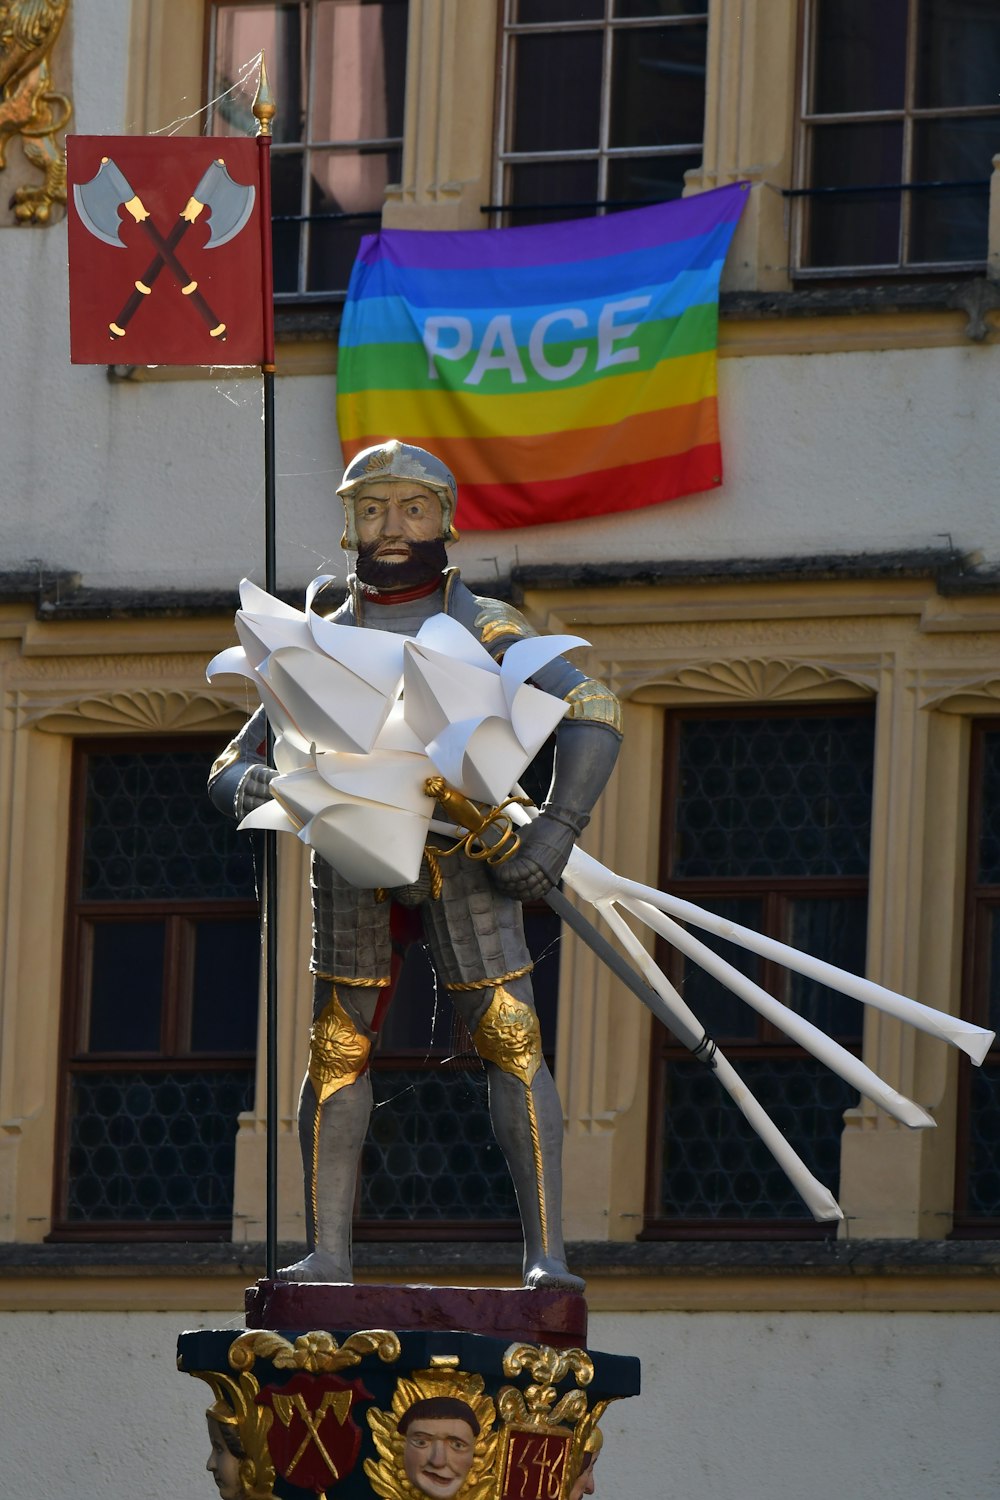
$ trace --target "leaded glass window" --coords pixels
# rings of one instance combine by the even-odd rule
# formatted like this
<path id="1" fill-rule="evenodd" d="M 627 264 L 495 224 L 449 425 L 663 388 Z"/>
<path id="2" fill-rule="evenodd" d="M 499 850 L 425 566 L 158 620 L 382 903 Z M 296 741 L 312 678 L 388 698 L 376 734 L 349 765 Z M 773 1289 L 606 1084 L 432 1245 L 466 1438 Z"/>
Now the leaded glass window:
<path id="1" fill-rule="evenodd" d="M 249 64 L 263 48 L 267 56 L 268 75 L 278 104 L 271 151 L 274 285 L 277 299 L 320 299 L 344 294 L 361 237 L 378 229 L 387 186 L 401 180 L 408 9 L 408 0 L 223 0 L 210 6 L 209 131 L 216 134 L 254 135 L 257 129 L 251 110 L 257 73 Z"/>
<path id="2" fill-rule="evenodd" d="M 854 972 L 864 972 L 874 725 L 869 709 L 849 709 L 671 715 L 667 727 L 663 885 L 671 891 L 737 923 L 768 934 Z M 648 1234 L 810 1232 L 812 1217 L 711 1073 L 661 1029 L 654 1066 L 655 1138 L 650 1174 Z M 858 1101 L 856 1094 L 702 969 L 663 948 L 659 954 L 692 1008 L 813 1172 L 836 1193 L 843 1112 Z M 858 1003 L 699 930 L 694 934 L 745 974 L 855 1052 L 861 1047 L 861 1008 Z"/>
<path id="3" fill-rule="evenodd" d="M 470 1035 L 453 1010 L 445 992 L 437 987 L 429 960 L 419 943 L 411 946 L 371 1064 L 375 1106 L 363 1154 L 355 1232 L 358 1238 L 384 1238 L 407 1234 L 425 1238 L 461 1237 L 517 1238 L 520 1232 L 513 1184 L 490 1127 L 485 1070 L 474 1049 Z M 559 964 L 559 921 L 547 906 L 525 908 L 525 933 L 535 964 L 532 980 L 547 1061 L 553 1063 Z"/>
<path id="4" fill-rule="evenodd" d="M 63 1162 L 54 1220 L 56 1237 L 135 1236 L 228 1237 L 231 1230 L 235 1141 L 239 1113 L 252 1106 L 259 960 L 259 935 L 252 844 L 210 804 L 204 784 L 217 745 L 189 739 L 155 746 L 121 740 L 79 746 L 76 755 L 64 1046 Z"/>
<path id="5" fill-rule="evenodd" d="M 681 197 L 685 171 L 701 166 L 704 125 L 708 0 L 505 0 L 500 75 L 499 137 L 494 191 L 498 222 L 516 225 L 554 221 Z"/>
<path id="6" fill-rule="evenodd" d="M 1000 1032 L 1000 721 L 982 721 L 974 727 L 970 773 L 969 863 L 967 891 L 965 991 L 964 1005 L 967 1018 L 978 1024 Z M 960 1233 L 996 1236 L 1000 1227 L 1000 1047 L 994 1046 L 981 1067 L 971 1067 L 963 1058 L 956 1202 L 956 1227 Z"/>

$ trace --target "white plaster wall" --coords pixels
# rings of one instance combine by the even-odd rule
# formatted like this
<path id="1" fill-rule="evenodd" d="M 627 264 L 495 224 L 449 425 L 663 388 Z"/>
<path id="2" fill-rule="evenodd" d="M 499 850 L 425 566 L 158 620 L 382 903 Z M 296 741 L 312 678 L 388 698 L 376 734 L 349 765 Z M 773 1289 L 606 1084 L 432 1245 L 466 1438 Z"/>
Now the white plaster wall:
<path id="1" fill-rule="evenodd" d="M 862 1500 L 986 1500 L 1000 1491 L 1000 1441 L 997 1426 L 997 1318 L 984 1315 L 765 1314 L 595 1314 L 589 1343 L 608 1352 L 638 1354 L 643 1362 L 644 1395 L 610 1410 L 602 1424 L 607 1440 L 597 1473 L 599 1497 L 635 1500 Z M 206 1386 L 174 1370 L 175 1335 L 184 1328 L 237 1326 L 227 1314 L 5 1314 L 0 1391 L 3 1450 L 1 1493 L 24 1500 L 99 1494 L 102 1500 L 162 1500 L 211 1495 L 202 1413 L 211 1400 Z"/>
<path id="2" fill-rule="evenodd" d="M 944 547 L 949 537 L 958 549 L 1000 562 L 1000 508 L 996 504 L 1000 429 L 993 418 L 991 393 L 1000 379 L 1000 352 L 970 348 L 735 359 L 719 362 L 726 478 L 723 489 L 621 516 L 510 532 L 467 533 L 453 554 L 470 578 L 483 579 L 514 562 L 742 558 Z M 82 571 L 86 584 L 184 588 L 226 586 L 262 569 L 262 408 L 259 380 L 225 371 L 210 381 L 112 385 L 101 368 L 69 366 L 62 228 L 32 238 L 25 230 L 13 248 L 23 259 L 31 296 L 3 311 L 30 377 L 7 389 L 10 417 L 2 473 L 9 500 L 0 509 L 0 553 L 6 567 L 41 563 Z M 335 429 L 333 378 L 297 377 L 277 381 L 279 581 L 291 587 L 323 569 L 343 572 L 340 512 L 333 495 L 342 467 Z M 2 278 L 0 299 L 12 298 L 15 278 Z M 45 396 L 33 391 L 35 369 L 45 374 Z"/>
<path id="3" fill-rule="evenodd" d="M 995 503 L 1000 437 L 993 410 L 1000 377 L 1000 349 L 970 345 L 956 348 L 722 360 L 719 375 L 726 477 L 723 489 L 617 517 L 512 532 L 467 534 L 453 554 L 471 579 L 483 580 L 514 562 L 746 558 L 943 546 L 946 532 L 958 548 L 1000 562 L 1000 508 Z M 186 589 L 233 586 L 244 573 L 262 574 L 262 440 L 260 378 L 223 372 L 215 379 L 112 385 L 101 367 L 70 366 L 65 224 L 44 229 L 0 228 L 0 319 L 6 358 L 0 453 L 0 569 L 34 565 L 79 570 L 88 585 Z M 335 430 L 333 377 L 298 377 L 277 381 L 279 582 L 291 588 L 329 565 L 343 574 L 338 507 L 332 497 L 342 464 Z M 85 133 L 123 131 L 130 8 L 126 0 L 92 0 L 74 8 L 75 129 Z"/>

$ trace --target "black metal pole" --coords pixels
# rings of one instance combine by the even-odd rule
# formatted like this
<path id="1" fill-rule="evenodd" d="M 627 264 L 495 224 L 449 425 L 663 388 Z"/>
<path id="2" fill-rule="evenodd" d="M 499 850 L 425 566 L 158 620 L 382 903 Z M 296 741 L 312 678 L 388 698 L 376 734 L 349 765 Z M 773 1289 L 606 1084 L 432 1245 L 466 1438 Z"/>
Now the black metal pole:
<path id="1" fill-rule="evenodd" d="M 263 395 L 265 506 L 265 589 L 273 595 L 276 591 L 275 465 L 275 370 L 270 173 L 271 122 L 276 111 L 269 86 L 262 52 L 259 87 L 252 108 L 259 125 L 257 137 L 260 155 L 260 206 L 263 315 Z M 261 897 L 265 1007 L 266 1277 L 274 1280 L 277 1268 L 278 1088 L 277 1061 L 277 837 L 274 831 L 264 832 L 264 876 Z M 274 733 L 269 723 L 267 731 L 267 764 L 273 765 Z"/>
<path id="2" fill-rule="evenodd" d="M 277 1267 L 278 1089 L 277 1064 L 277 833 L 270 829 L 265 833 L 262 917 L 265 976 L 266 1078 L 266 1276 L 273 1280 Z M 276 590 L 274 416 L 274 371 L 264 370 L 265 531 L 265 587 L 272 595 Z M 274 732 L 269 722 L 267 730 L 267 764 L 273 766 Z"/>

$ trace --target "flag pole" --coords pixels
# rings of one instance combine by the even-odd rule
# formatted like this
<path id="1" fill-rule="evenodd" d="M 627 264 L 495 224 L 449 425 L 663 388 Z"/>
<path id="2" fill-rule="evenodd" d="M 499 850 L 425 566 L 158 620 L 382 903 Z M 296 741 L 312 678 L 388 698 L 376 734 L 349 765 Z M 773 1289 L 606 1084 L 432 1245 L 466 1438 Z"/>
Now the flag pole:
<path id="1" fill-rule="evenodd" d="M 252 107 L 258 126 L 263 318 L 263 356 L 262 360 L 264 440 L 265 550 L 265 588 L 269 594 L 276 594 L 274 398 L 275 371 L 270 171 L 271 123 L 276 112 L 262 51 L 258 88 Z M 274 1280 L 277 1267 L 277 1155 L 278 1133 L 277 1052 L 277 835 L 273 830 L 264 833 L 264 875 L 261 902 L 265 999 L 266 1277 Z M 274 732 L 269 723 L 267 731 L 267 764 L 273 765 Z"/>

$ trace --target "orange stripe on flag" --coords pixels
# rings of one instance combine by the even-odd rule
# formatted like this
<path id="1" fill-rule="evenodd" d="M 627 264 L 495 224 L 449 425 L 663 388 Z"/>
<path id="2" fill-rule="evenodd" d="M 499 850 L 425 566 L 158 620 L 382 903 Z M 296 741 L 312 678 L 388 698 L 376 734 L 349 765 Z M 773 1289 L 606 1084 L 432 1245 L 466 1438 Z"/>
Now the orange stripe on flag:
<path id="1" fill-rule="evenodd" d="M 540 435 L 529 434 L 487 439 L 453 437 L 420 439 L 409 436 L 402 440 L 431 448 L 453 471 L 460 485 L 519 484 L 560 480 L 662 457 L 672 457 L 692 448 L 719 442 L 717 399 L 713 396 L 689 405 L 658 411 L 637 413 L 615 424 Z M 342 443 L 346 459 L 381 440 L 381 434 Z"/>

